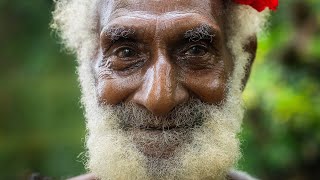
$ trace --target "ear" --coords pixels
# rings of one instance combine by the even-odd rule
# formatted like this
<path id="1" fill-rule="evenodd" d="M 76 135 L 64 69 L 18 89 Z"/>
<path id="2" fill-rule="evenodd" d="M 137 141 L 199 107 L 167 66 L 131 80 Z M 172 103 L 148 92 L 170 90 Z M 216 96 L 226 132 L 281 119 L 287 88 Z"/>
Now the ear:
<path id="1" fill-rule="evenodd" d="M 250 54 L 250 56 L 248 60 L 248 62 L 245 68 L 245 76 L 242 80 L 242 89 L 243 91 L 245 87 L 249 78 L 251 70 L 252 65 L 256 56 L 257 44 L 257 36 L 255 35 L 250 37 L 244 47 L 244 50 Z"/>

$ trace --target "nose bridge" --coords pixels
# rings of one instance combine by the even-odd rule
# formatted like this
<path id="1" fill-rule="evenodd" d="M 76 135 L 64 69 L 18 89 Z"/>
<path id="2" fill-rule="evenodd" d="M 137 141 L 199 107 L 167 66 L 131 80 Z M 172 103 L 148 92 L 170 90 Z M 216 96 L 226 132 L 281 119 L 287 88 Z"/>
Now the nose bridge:
<path id="1" fill-rule="evenodd" d="M 142 104 L 148 109 L 155 114 L 159 115 L 164 114 L 168 112 L 176 105 L 175 98 L 175 91 L 177 83 L 174 76 L 174 70 L 172 65 L 166 56 L 165 52 L 159 52 L 155 56 L 156 58 L 151 68 L 147 71 L 144 83 L 144 89 L 142 95 L 145 96 Z"/>
<path id="2" fill-rule="evenodd" d="M 151 82 L 152 90 L 153 90 L 151 96 L 154 96 L 155 100 L 164 101 L 170 101 L 172 98 L 176 82 L 175 83 L 173 68 L 170 62 L 163 53 L 159 53 L 158 59 L 155 64 L 154 67 L 153 82 Z"/>
<path id="3" fill-rule="evenodd" d="M 187 92 L 180 84 L 177 77 L 178 73 L 174 65 L 167 48 L 167 35 L 166 30 L 167 22 L 160 18 L 157 18 L 156 23 L 152 46 L 152 51 L 150 59 L 150 64 L 144 75 L 144 79 L 140 87 L 137 92 L 133 95 L 133 101 L 143 106 L 151 112 L 156 115 L 164 115 L 171 111 L 175 106 L 187 100 L 189 96 Z"/>
<path id="4" fill-rule="evenodd" d="M 156 27 L 154 37 L 155 41 L 154 43 L 157 48 L 155 49 L 152 62 L 154 62 L 153 67 L 153 71 L 151 81 L 147 81 L 151 89 L 147 95 L 148 100 L 150 104 L 154 101 L 153 103 L 157 105 L 159 109 L 164 107 L 161 106 L 166 105 L 167 108 L 171 108 L 169 105 L 173 103 L 175 90 L 177 83 L 175 78 L 175 74 L 172 63 L 171 64 L 170 58 L 165 47 L 165 34 L 166 21 L 162 18 L 158 16 L 156 23 Z"/>

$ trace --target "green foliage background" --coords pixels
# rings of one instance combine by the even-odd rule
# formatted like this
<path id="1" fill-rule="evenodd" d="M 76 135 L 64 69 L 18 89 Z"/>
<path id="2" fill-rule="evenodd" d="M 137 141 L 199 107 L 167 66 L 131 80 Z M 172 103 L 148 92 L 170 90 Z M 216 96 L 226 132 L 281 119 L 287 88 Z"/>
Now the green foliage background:
<path id="1" fill-rule="evenodd" d="M 48 26 L 51 18 L 52 0 L 42 0 L 24 1 L 18 0 L 0 0 L 0 7 L 0 173 L 0 179 L 20 179 L 33 172 L 39 172 L 45 175 L 61 179 L 80 174 L 85 172 L 79 154 L 84 151 L 83 147 L 85 132 L 84 120 L 79 102 L 80 92 L 75 71 L 76 62 L 72 56 L 66 54 L 58 44 L 58 39 L 50 30 Z M 259 51 L 244 96 L 247 108 L 243 133 L 240 135 L 242 140 L 243 157 L 237 167 L 264 179 L 315 179 L 320 178 L 320 6 L 319 0 L 280 0 L 280 9 L 272 15 L 269 31 L 259 37 Z"/>

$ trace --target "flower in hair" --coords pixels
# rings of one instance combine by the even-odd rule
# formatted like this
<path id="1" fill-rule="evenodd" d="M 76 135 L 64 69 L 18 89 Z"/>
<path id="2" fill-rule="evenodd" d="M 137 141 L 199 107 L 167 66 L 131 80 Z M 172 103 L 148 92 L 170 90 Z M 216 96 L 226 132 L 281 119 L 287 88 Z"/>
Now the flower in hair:
<path id="1" fill-rule="evenodd" d="M 268 7 L 270 10 L 274 10 L 275 11 L 277 9 L 278 5 L 278 0 L 232 0 L 235 2 L 240 4 L 249 5 L 255 9 L 260 12 L 264 10 L 264 9 Z"/>

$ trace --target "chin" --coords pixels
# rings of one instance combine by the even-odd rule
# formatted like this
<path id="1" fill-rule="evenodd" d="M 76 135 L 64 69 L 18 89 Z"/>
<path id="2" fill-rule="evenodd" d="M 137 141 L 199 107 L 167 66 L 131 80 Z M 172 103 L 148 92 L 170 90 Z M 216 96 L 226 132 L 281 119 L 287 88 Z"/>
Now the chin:
<path id="1" fill-rule="evenodd" d="M 173 117 L 179 121 L 174 124 L 165 123 L 158 127 L 156 121 L 160 119 L 150 120 L 152 115 L 147 115 L 140 110 L 133 110 L 136 108 L 140 108 L 133 105 L 111 106 L 97 106 L 93 114 L 87 114 L 87 122 L 88 134 L 87 138 L 88 160 L 87 165 L 88 169 L 98 177 L 102 179 L 201 179 L 205 178 L 210 179 L 223 179 L 231 168 L 235 165 L 240 156 L 239 141 L 236 134 L 240 131 L 243 110 L 240 102 L 230 98 L 220 107 L 203 103 L 197 100 L 189 102 L 189 105 L 181 105 L 188 108 L 178 108 L 177 111 L 187 111 L 189 107 L 197 108 L 201 113 L 188 119 L 175 117 L 174 113 L 167 117 Z M 128 124 L 125 120 L 132 122 L 134 117 L 140 117 L 135 124 Z M 161 122 L 166 122 L 166 118 L 160 118 Z M 191 121 L 196 123 L 187 126 Z M 195 109 L 189 109 L 191 112 Z"/>

